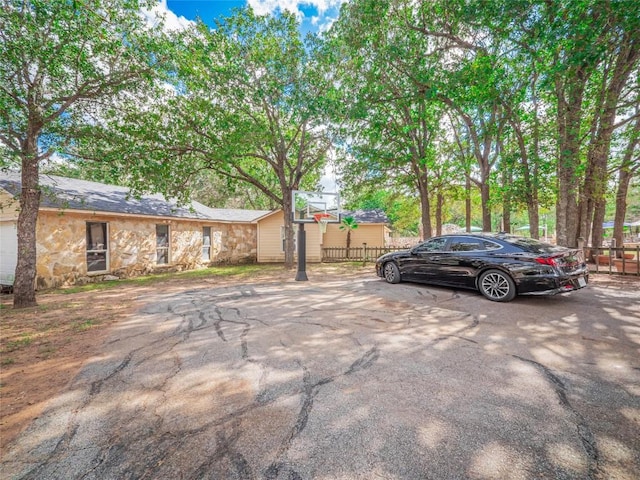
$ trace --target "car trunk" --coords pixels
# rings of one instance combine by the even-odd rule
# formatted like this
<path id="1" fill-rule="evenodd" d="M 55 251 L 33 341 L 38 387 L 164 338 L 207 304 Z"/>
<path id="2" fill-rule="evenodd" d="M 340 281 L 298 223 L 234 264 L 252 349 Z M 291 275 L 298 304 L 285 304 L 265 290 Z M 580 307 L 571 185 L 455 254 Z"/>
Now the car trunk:
<path id="1" fill-rule="evenodd" d="M 550 256 L 555 262 L 557 268 L 566 274 L 572 274 L 580 271 L 584 269 L 584 256 L 582 251 L 578 249 L 574 249 L 563 253 Z"/>

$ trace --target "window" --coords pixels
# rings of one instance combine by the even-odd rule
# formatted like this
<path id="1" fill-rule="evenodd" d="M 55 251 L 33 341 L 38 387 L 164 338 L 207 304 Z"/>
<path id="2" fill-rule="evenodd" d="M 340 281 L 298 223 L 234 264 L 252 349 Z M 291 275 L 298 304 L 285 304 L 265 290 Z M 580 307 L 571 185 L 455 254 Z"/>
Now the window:
<path id="1" fill-rule="evenodd" d="M 502 246 L 496 243 L 486 240 L 485 239 L 483 243 L 486 250 L 495 250 L 500 249 L 503 247 Z"/>
<path id="2" fill-rule="evenodd" d="M 284 252 L 286 247 L 285 226 L 281 226 L 280 228 L 281 244 L 282 251 Z M 294 252 L 297 252 L 297 241 L 298 233 L 297 226 L 294 226 L 293 236 L 294 242 Z"/>
<path id="3" fill-rule="evenodd" d="M 436 238 L 425 242 L 417 246 L 414 251 L 417 253 L 422 253 L 440 251 L 444 251 L 447 240 L 446 238 Z"/>
<path id="4" fill-rule="evenodd" d="M 101 222 L 86 222 L 86 246 L 87 272 L 103 272 L 108 270 L 108 246 L 107 223 Z"/>
<path id="5" fill-rule="evenodd" d="M 562 251 L 563 247 L 551 245 L 544 243 L 532 238 L 525 238 L 510 236 L 503 236 L 501 239 L 524 250 L 524 251 L 537 254 L 556 253 Z"/>
<path id="6" fill-rule="evenodd" d="M 211 261 L 211 227 L 203 227 L 203 236 L 202 259 L 204 261 Z"/>
<path id="7" fill-rule="evenodd" d="M 457 237 L 452 240 L 449 248 L 451 251 L 462 252 L 484 250 L 484 243 L 480 240 L 471 238 Z"/>
<path id="8" fill-rule="evenodd" d="M 156 225 L 156 264 L 169 264 L 169 225 Z"/>

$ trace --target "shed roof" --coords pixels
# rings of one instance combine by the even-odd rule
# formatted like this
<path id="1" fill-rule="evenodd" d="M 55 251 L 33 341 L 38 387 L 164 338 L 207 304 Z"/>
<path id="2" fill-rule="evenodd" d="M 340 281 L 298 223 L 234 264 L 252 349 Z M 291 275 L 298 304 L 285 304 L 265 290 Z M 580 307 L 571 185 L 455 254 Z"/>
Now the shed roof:
<path id="1" fill-rule="evenodd" d="M 132 196 L 129 188 L 89 181 L 50 175 L 40 175 L 40 185 L 42 186 L 41 207 L 77 210 L 97 211 L 102 212 L 151 216 L 157 216 L 231 222 L 248 223 L 264 215 L 267 211 L 260 210 L 216 209 L 208 207 L 194 200 L 189 206 L 179 206 L 176 201 L 168 200 L 160 194 L 148 194 L 137 197 Z M 19 195 L 21 188 L 21 175 L 17 172 L 2 172 L 0 176 L 0 187 L 15 197 Z"/>
<path id="2" fill-rule="evenodd" d="M 390 222 L 383 210 L 379 209 L 373 209 L 367 210 L 362 209 L 358 210 L 343 210 L 341 213 L 341 219 L 349 216 L 354 218 L 358 224 L 389 224 Z M 266 212 L 255 220 L 259 222 L 265 218 L 282 211 L 282 209 Z"/>
<path id="3" fill-rule="evenodd" d="M 358 210 L 344 210 L 342 213 L 342 218 L 347 217 L 353 217 L 357 224 L 361 224 L 368 223 L 389 224 L 390 222 L 387 216 L 382 209 L 367 209 L 369 210 L 360 209 Z"/>

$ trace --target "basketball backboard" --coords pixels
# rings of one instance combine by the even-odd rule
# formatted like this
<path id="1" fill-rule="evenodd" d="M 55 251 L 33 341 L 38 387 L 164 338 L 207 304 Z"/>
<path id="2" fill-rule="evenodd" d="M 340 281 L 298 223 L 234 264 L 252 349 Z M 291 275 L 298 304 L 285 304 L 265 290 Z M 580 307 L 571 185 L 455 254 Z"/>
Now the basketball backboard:
<path id="1" fill-rule="evenodd" d="M 314 192 L 295 190 L 292 193 L 292 217 L 294 223 L 316 223 L 321 219 L 326 222 L 331 223 L 340 223 L 340 215 L 341 213 L 339 193 Z"/>

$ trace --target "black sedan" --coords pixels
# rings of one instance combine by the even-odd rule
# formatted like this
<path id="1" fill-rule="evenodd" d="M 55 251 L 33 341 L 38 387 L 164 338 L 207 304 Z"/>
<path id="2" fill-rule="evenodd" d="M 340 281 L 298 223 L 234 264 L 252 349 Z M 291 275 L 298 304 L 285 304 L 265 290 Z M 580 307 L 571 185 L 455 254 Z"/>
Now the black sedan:
<path id="1" fill-rule="evenodd" d="M 385 254 L 376 260 L 376 274 L 390 283 L 410 281 L 479 290 L 489 300 L 500 302 L 510 301 L 517 295 L 551 295 L 573 291 L 585 287 L 588 282 L 588 270 L 581 250 L 555 246 L 533 239 L 504 234 L 482 233 L 478 234 L 456 234 L 434 237 L 408 250 Z"/>

